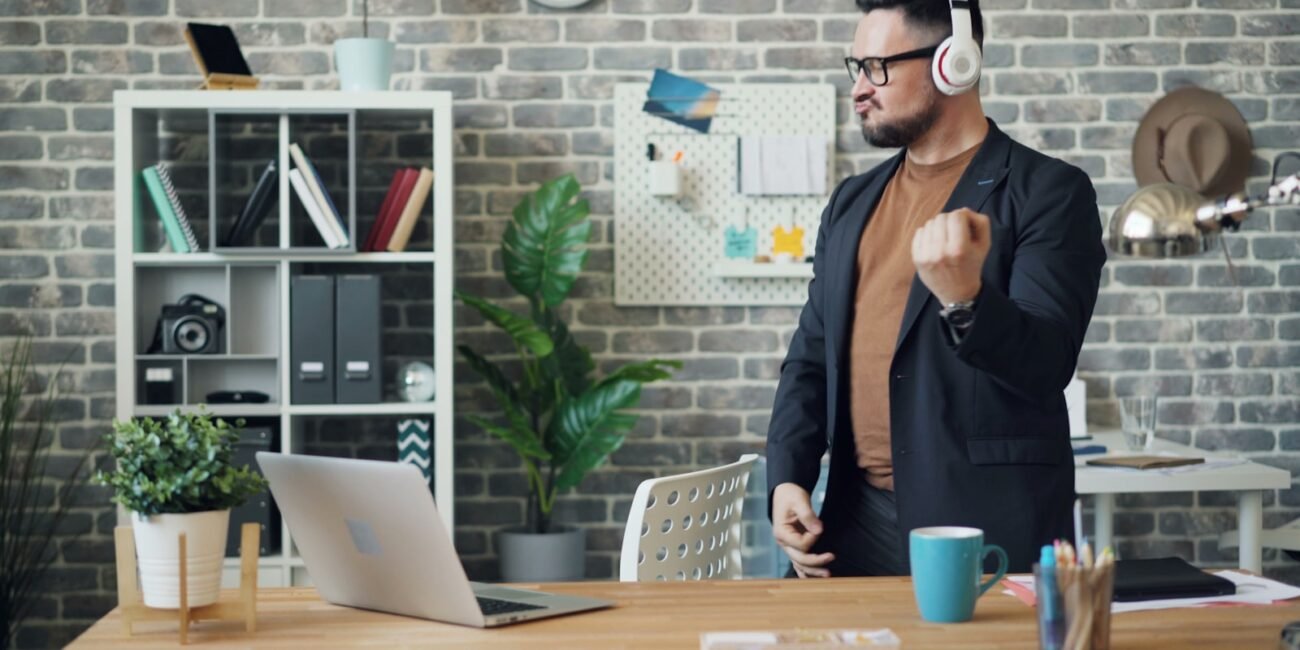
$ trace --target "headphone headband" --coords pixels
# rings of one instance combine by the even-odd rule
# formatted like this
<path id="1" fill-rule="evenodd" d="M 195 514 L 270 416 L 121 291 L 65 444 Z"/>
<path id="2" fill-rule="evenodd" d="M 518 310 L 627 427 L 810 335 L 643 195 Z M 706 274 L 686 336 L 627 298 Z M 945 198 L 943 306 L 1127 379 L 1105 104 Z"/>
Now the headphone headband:
<path id="1" fill-rule="evenodd" d="M 966 0 L 951 0 L 952 30 L 954 39 L 973 39 L 973 23 L 970 10 L 970 3 Z"/>

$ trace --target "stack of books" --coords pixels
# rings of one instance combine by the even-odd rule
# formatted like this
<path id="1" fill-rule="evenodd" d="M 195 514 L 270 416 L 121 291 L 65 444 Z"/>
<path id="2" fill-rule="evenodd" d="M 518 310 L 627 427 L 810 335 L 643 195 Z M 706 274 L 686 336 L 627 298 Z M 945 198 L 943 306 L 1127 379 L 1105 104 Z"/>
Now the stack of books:
<path id="1" fill-rule="evenodd" d="M 406 167 L 395 172 L 374 223 L 368 234 L 361 250 L 377 252 L 401 252 L 405 249 L 431 192 L 434 173 L 428 168 Z"/>
<path id="2" fill-rule="evenodd" d="M 325 190 L 323 180 L 297 143 L 292 143 L 290 147 L 290 155 L 295 166 L 289 173 L 290 181 L 296 195 L 303 205 L 320 235 L 329 249 L 341 249 L 351 245 L 347 226 L 330 196 Z"/>
<path id="3" fill-rule="evenodd" d="M 167 242 L 173 252 L 180 253 L 200 252 L 200 246 L 187 214 L 181 203 L 167 167 L 160 163 L 143 169 L 141 176 L 161 222 Z"/>

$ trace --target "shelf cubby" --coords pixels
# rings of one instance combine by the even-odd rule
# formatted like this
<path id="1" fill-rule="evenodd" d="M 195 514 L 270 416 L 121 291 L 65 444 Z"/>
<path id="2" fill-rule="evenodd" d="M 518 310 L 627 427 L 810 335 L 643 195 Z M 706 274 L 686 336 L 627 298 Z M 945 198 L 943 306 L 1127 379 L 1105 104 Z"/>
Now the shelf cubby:
<path id="1" fill-rule="evenodd" d="M 314 112 L 292 112 L 286 114 L 286 149 L 295 143 L 319 176 L 318 181 L 329 202 L 337 209 L 341 225 L 348 242 L 342 249 L 334 249 L 335 254 L 357 251 L 354 214 L 355 197 L 354 134 L 354 111 Z M 293 250 L 308 249 L 330 250 L 293 187 L 288 184 L 286 191 L 289 207 L 289 239 L 287 247 Z M 286 169 L 299 167 L 297 162 L 289 155 Z M 327 209 L 321 213 L 328 219 L 334 219 L 333 213 Z M 310 176 L 310 170 L 300 169 L 304 177 Z"/>
<path id="2" fill-rule="evenodd" d="M 187 404 L 205 404 L 209 402 L 208 395 L 217 391 L 257 391 L 270 396 L 269 405 L 280 404 L 278 381 L 277 358 L 255 359 L 194 355 L 187 359 L 186 388 Z M 253 404 L 260 407 L 264 404 Z"/>
<path id="3" fill-rule="evenodd" d="M 134 136 L 131 143 L 132 165 L 117 172 L 124 175 L 120 182 L 130 182 L 132 190 L 131 219 L 129 228 L 132 250 L 139 252 L 156 252 L 164 249 L 167 241 L 159 214 L 140 174 L 145 168 L 160 163 L 165 166 L 176 190 L 178 199 L 201 245 L 206 247 L 210 221 L 208 199 L 210 183 L 210 169 L 206 155 L 209 144 L 208 114 L 206 110 L 182 109 L 157 109 L 139 111 L 131 117 Z"/>
<path id="4" fill-rule="evenodd" d="M 274 162 L 279 177 L 285 173 L 280 152 L 280 116 L 273 112 L 251 111 L 215 111 L 210 112 L 210 194 L 212 225 L 208 250 L 230 252 L 280 247 L 280 182 L 273 186 L 265 210 L 265 216 L 245 239 L 232 245 L 228 241 L 232 228 L 244 210 L 266 168 Z"/>
<path id="5" fill-rule="evenodd" d="M 435 367 L 435 340 L 439 335 L 432 327 L 427 310 L 421 309 L 421 305 L 428 305 L 433 298 L 434 287 L 429 281 L 427 265 L 418 263 L 398 264 L 381 264 L 358 262 L 308 262 L 290 264 L 290 275 L 375 275 L 380 278 L 382 313 L 382 354 L 380 371 L 382 382 L 382 405 L 398 409 L 406 408 L 398 393 L 397 378 L 398 369 L 409 361 L 422 361 Z M 337 404 L 333 405 L 300 405 L 307 408 L 319 408 L 333 406 L 344 408 L 355 406 L 368 409 L 380 405 L 364 404 L 357 405 Z"/>

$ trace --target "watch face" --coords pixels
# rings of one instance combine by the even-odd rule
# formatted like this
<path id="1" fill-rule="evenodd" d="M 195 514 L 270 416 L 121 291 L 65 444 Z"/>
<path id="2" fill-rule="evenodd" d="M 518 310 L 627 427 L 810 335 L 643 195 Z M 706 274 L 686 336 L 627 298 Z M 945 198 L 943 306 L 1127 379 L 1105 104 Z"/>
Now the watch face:
<path id="1" fill-rule="evenodd" d="M 951 326 L 959 328 L 969 326 L 973 321 L 973 310 L 963 307 L 958 307 L 946 313 L 944 317 Z"/>

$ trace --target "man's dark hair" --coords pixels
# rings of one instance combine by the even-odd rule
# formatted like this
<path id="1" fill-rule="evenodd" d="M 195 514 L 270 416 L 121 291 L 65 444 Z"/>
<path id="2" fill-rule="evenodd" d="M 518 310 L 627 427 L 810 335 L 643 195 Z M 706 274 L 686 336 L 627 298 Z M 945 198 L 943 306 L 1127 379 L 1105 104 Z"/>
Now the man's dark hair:
<path id="1" fill-rule="evenodd" d="M 949 0 L 856 0 L 857 7 L 865 13 L 880 9 L 901 9 L 908 23 L 918 28 L 931 30 L 946 37 L 952 34 L 951 6 Z M 982 15 L 978 0 L 968 0 L 971 15 L 973 36 L 982 49 L 984 32 Z"/>

